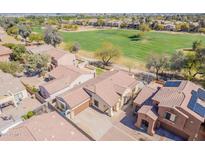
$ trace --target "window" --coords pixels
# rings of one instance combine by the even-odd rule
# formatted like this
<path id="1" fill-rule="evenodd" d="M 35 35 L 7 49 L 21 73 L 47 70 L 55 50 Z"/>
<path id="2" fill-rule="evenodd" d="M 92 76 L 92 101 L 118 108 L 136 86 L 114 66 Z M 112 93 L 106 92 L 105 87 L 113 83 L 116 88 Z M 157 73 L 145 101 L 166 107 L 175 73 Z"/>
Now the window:
<path id="1" fill-rule="evenodd" d="M 173 113 L 166 112 L 165 115 L 165 119 L 169 120 L 170 121 L 175 122 L 176 118 L 176 115 L 172 114 Z"/>
<path id="2" fill-rule="evenodd" d="M 15 96 L 15 101 L 18 102 L 22 100 L 23 96 L 22 92 L 15 94 L 15 95 L 14 98 Z"/>
<path id="3" fill-rule="evenodd" d="M 99 102 L 95 100 L 94 101 L 94 105 L 97 107 L 99 107 Z"/>

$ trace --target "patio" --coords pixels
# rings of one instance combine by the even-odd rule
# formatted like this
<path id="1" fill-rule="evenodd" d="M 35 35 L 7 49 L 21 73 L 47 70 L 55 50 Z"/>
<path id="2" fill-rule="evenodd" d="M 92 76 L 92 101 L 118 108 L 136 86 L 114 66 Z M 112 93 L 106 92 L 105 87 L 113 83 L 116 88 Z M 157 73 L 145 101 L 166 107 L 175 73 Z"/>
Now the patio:
<path id="1" fill-rule="evenodd" d="M 12 105 L 10 105 L 6 107 L 2 108 L 2 113 L 0 115 L 0 131 L 2 131 L 7 128 L 13 125 L 22 121 L 21 116 L 25 114 L 30 111 L 32 111 L 41 107 L 43 105 L 35 99 L 27 98 L 23 100 L 22 100 L 21 104 L 16 107 L 15 107 Z"/>

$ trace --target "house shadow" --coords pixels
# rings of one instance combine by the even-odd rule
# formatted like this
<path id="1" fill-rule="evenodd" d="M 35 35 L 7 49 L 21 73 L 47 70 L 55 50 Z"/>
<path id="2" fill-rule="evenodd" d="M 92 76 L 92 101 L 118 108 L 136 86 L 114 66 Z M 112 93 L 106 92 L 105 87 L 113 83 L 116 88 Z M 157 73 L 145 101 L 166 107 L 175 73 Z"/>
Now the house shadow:
<path id="1" fill-rule="evenodd" d="M 136 130 L 136 126 L 134 125 L 136 120 L 136 116 L 132 115 L 134 116 L 128 115 L 127 115 L 121 119 L 120 122 L 124 125 L 134 130 Z"/>
<path id="2" fill-rule="evenodd" d="M 157 134 L 160 136 L 163 136 L 172 140 L 177 141 L 187 141 L 185 139 L 167 130 L 164 130 L 166 129 L 159 127 L 161 128 L 157 128 L 155 132 Z"/>
<path id="3" fill-rule="evenodd" d="M 124 110 L 126 114 L 120 121 L 120 123 L 121 123 L 126 126 L 134 130 L 136 130 L 135 121 L 136 123 L 136 115 L 133 114 L 132 109 L 130 105 L 129 104 L 125 110 L 124 108 Z"/>
<path id="4" fill-rule="evenodd" d="M 134 35 L 127 37 L 132 41 L 140 41 L 141 40 L 141 36 L 139 35 Z"/>

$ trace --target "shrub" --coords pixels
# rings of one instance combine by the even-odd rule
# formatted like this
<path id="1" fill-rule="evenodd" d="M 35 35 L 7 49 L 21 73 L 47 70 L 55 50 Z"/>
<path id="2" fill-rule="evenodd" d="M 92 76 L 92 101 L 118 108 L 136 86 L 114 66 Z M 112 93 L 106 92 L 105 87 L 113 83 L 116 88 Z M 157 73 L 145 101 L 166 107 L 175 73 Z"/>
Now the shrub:
<path id="1" fill-rule="evenodd" d="M 21 73 L 23 70 L 22 64 L 21 66 L 18 62 L 12 62 L 14 61 L 10 62 L 0 62 L 0 70 L 1 70 L 5 73 L 9 73 L 13 75 L 15 75 L 17 73 Z"/>
<path id="2" fill-rule="evenodd" d="M 71 53 L 77 53 L 80 49 L 80 44 L 78 42 L 74 42 L 70 47 L 70 49 L 69 49 Z"/>
<path id="3" fill-rule="evenodd" d="M 28 119 L 35 115 L 36 114 L 32 111 L 29 111 L 27 114 Z"/>
<path id="4" fill-rule="evenodd" d="M 205 33 L 205 28 L 201 28 L 200 27 L 199 32 L 204 33 Z"/>
<path id="5" fill-rule="evenodd" d="M 6 43 L 2 45 L 11 49 L 13 49 L 15 46 L 15 44 L 11 43 Z"/>
<path id="6" fill-rule="evenodd" d="M 28 116 L 26 115 L 24 115 L 21 117 L 23 120 L 27 120 L 28 118 Z"/>

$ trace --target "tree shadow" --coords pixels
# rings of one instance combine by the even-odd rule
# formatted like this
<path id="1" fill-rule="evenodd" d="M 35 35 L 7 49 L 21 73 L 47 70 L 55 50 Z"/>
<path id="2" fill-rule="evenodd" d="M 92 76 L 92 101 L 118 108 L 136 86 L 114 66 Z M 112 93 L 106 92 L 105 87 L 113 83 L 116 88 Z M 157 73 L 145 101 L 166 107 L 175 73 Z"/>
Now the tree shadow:
<path id="1" fill-rule="evenodd" d="M 132 41 L 140 41 L 142 39 L 140 35 L 134 35 L 127 37 Z"/>

